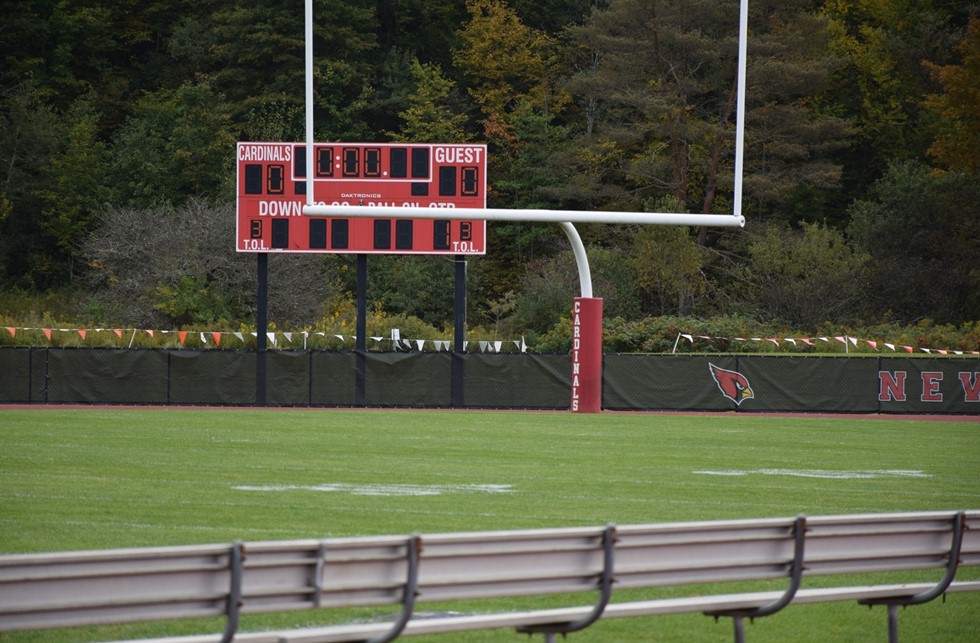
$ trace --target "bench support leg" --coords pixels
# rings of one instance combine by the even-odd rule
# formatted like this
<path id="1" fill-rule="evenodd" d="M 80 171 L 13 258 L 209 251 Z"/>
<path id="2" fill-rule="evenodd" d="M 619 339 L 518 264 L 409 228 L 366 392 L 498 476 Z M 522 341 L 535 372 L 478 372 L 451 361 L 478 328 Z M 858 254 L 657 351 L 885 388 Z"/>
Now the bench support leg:
<path id="1" fill-rule="evenodd" d="M 894 604 L 887 605 L 888 629 L 888 639 L 889 643 L 898 643 L 898 606 Z"/>
<path id="2" fill-rule="evenodd" d="M 953 515 L 951 530 L 951 542 L 947 562 L 947 567 L 943 578 L 932 588 L 919 594 L 902 598 L 898 597 L 876 600 L 858 600 L 859 604 L 871 606 L 883 604 L 887 606 L 888 614 L 888 637 L 889 643 L 898 643 L 898 606 L 905 606 L 922 604 L 933 600 L 946 592 L 955 577 L 959 565 L 963 534 L 966 527 L 966 519 L 965 512 L 961 511 Z"/>
<path id="3" fill-rule="evenodd" d="M 741 616 L 733 616 L 734 637 L 735 643 L 745 643 L 744 618 Z"/>
<path id="4" fill-rule="evenodd" d="M 615 544 L 617 540 L 615 524 L 609 524 L 602 533 L 603 568 L 598 581 L 599 595 L 597 602 L 590 614 L 577 621 L 565 623 L 523 626 L 517 628 L 517 632 L 530 634 L 537 633 L 544 634 L 545 643 L 554 643 L 556 633 L 560 633 L 564 636 L 569 633 L 582 630 L 599 620 L 611 597 L 613 581 Z"/>
<path id="5" fill-rule="evenodd" d="M 243 547 L 241 542 L 237 542 L 229 549 L 229 563 L 230 585 L 226 608 L 227 619 L 226 626 L 221 639 L 221 643 L 229 643 L 233 640 L 238 628 L 242 598 L 243 554 Z"/>
<path id="6" fill-rule="evenodd" d="M 417 595 L 418 577 L 418 561 L 422 546 L 421 538 L 414 534 L 407 539 L 405 546 L 406 550 L 407 577 L 403 592 L 402 605 L 403 609 L 390 630 L 385 634 L 371 639 L 366 643 L 389 643 L 398 637 L 407 625 L 413 614 Z"/>

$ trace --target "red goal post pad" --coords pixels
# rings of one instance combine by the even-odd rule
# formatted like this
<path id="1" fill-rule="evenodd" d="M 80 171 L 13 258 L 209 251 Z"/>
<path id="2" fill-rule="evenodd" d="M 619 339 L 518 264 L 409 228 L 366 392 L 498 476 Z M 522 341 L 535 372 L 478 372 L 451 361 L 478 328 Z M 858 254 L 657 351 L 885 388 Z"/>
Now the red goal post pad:
<path id="1" fill-rule="evenodd" d="M 571 412 L 596 413 L 601 412 L 602 394 L 602 369 L 603 355 L 602 350 L 603 302 L 602 298 L 576 297 L 573 304 L 572 369 L 571 403 L 570 408 Z"/>
<path id="2" fill-rule="evenodd" d="M 482 220 L 420 219 L 391 217 L 367 218 L 334 216 L 312 217 L 302 215 L 307 201 L 306 144 L 293 142 L 240 142 L 236 151 L 236 251 L 256 252 L 478 255 L 486 253 L 486 222 Z M 422 207 L 437 209 L 486 208 L 486 144 L 314 143 L 312 164 L 314 205 Z"/>

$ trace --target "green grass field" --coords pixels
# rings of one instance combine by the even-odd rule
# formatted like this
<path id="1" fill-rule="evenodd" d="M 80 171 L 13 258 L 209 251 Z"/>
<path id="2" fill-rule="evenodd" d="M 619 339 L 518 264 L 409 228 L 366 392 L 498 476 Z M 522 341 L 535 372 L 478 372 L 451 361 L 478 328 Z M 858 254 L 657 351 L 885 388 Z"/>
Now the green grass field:
<path id="1" fill-rule="evenodd" d="M 980 422 L 918 421 L 888 418 L 768 417 L 743 414 L 691 415 L 348 410 L 45 409 L 0 411 L 0 553 L 328 537 L 575 526 L 850 513 L 980 508 Z M 748 641 L 877 641 L 886 639 L 885 609 L 843 604 L 795 607 L 746 627 Z M 605 621 L 569 638 L 573 641 L 731 641 L 730 622 L 691 615 Z M 960 594 L 900 612 L 902 641 L 980 641 L 980 596 Z M 0 641 L 81 641 L 221 631 L 220 620 L 6 634 Z M 308 612 L 245 617 L 244 629 L 304 626 L 366 615 Z M 431 640 L 506 641 L 528 639 L 509 630 Z M 557 603 L 515 598 L 503 606 L 516 609 Z M 591 595 L 564 597 L 556 605 L 589 604 Z M 980 570 L 966 569 L 957 578 L 980 578 Z M 938 573 L 896 580 L 938 580 Z M 470 604 L 462 609 L 486 610 L 488 605 Z"/>

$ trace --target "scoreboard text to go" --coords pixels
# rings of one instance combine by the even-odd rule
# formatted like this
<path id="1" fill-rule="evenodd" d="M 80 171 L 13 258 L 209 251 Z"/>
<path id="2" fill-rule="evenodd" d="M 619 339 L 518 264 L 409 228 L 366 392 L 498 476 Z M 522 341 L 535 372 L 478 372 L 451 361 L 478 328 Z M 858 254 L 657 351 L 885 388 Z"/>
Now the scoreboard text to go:
<path id="1" fill-rule="evenodd" d="M 306 203 L 307 171 L 306 145 L 298 143 L 239 143 L 237 147 L 237 250 L 241 252 L 382 253 L 399 254 L 485 254 L 486 222 L 444 219 L 305 217 L 301 211 Z M 439 208 L 486 208 L 486 145 L 416 144 L 316 143 L 312 161 L 314 203 L 327 205 L 404 206 Z"/>

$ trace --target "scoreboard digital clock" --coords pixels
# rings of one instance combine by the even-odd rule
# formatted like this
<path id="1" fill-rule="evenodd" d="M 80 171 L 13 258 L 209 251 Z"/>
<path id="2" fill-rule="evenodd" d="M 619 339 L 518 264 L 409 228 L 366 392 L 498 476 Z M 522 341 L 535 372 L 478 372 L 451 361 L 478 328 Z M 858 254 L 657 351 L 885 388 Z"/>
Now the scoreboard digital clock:
<path id="1" fill-rule="evenodd" d="M 307 200 L 307 151 L 304 143 L 243 142 L 237 145 L 237 251 L 242 252 L 350 253 L 401 254 L 485 254 L 486 222 L 481 220 L 317 217 L 302 216 Z M 405 206 L 440 208 L 486 208 L 486 145 L 464 144 L 318 143 L 313 145 L 313 203 L 322 205 Z"/>

